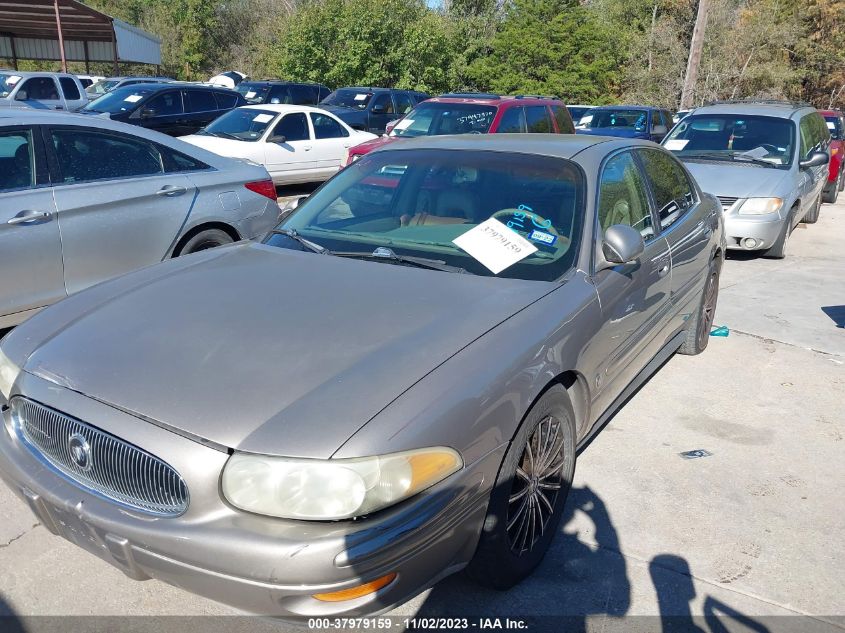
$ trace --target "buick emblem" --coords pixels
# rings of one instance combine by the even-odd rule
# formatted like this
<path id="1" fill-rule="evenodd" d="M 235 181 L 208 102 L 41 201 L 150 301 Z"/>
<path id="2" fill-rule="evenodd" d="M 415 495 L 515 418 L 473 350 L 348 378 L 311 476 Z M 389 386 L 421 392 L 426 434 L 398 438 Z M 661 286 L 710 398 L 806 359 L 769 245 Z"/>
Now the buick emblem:
<path id="1" fill-rule="evenodd" d="M 77 467 L 84 471 L 90 470 L 92 466 L 92 462 L 90 446 L 88 442 L 84 436 L 78 433 L 74 433 L 68 439 L 67 446 L 71 460 Z"/>

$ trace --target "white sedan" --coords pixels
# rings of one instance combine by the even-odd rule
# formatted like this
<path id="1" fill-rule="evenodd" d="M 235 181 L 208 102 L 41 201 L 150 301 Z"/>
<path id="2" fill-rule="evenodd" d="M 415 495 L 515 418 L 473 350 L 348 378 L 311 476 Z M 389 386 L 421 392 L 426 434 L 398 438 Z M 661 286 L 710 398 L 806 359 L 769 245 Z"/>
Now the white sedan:
<path id="1" fill-rule="evenodd" d="M 321 181 L 329 178 L 345 164 L 348 148 L 378 137 L 373 134 L 355 130 L 325 110 L 307 106 L 280 104 L 265 104 L 239 107 L 221 116 L 196 134 L 183 137 L 179 139 L 227 157 L 242 158 L 264 165 L 276 185 Z"/>

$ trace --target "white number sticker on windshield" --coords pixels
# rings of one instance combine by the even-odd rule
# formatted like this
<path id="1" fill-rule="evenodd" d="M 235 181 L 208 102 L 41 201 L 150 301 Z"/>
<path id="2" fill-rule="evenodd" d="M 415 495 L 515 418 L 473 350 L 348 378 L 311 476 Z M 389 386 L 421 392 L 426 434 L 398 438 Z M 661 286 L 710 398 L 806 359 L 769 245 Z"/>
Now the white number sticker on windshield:
<path id="1" fill-rule="evenodd" d="M 268 122 L 273 119 L 274 115 L 268 114 L 259 114 L 254 117 L 253 122 L 258 123 L 264 123 Z"/>
<path id="2" fill-rule="evenodd" d="M 124 99 L 125 102 L 134 103 L 135 103 L 139 101 L 144 97 L 141 95 L 130 95 Z"/>
<path id="3" fill-rule="evenodd" d="M 466 232 L 452 242 L 493 272 L 495 275 L 538 250 L 533 244 L 501 222 L 492 217 Z"/>
<path id="4" fill-rule="evenodd" d="M 689 140 L 681 139 L 672 139 L 665 142 L 664 146 L 667 150 L 674 151 L 679 151 L 683 150 L 685 146 L 689 143 Z"/>
<path id="5" fill-rule="evenodd" d="M 366 99 L 368 95 L 366 94 L 356 94 L 354 98 L 355 101 L 362 101 Z"/>
<path id="6" fill-rule="evenodd" d="M 395 130 L 402 130 L 408 127 L 415 122 L 414 120 L 405 118 L 396 123 L 393 128 Z"/>
<path id="7" fill-rule="evenodd" d="M 245 98 L 248 99 L 254 98 L 256 95 L 257 94 L 256 91 L 249 91 L 245 94 Z"/>

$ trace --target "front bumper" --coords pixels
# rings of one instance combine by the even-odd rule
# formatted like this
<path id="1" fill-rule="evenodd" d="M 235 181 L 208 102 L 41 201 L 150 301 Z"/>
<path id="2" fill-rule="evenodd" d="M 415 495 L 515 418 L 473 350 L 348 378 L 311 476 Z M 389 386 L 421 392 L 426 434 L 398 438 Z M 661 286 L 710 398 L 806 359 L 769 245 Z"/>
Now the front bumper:
<path id="1" fill-rule="evenodd" d="M 219 476 L 228 454 L 24 372 L 16 385 L 30 399 L 43 403 L 149 451 L 178 470 L 190 487 L 191 505 L 183 515 L 168 519 L 126 509 L 73 483 L 35 456 L 14 430 L 10 408 L 2 401 L 2 428 L 0 432 L 0 477 L 32 510 L 45 527 L 117 567 L 136 581 L 153 578 L 251 613 L 292 618 L 335 615 L 356 616 L 383 612 L 408 600 L 443 577 L 463 567 L 473 555 L 486 512 L 486 502 L 504 450 L 504 446 L 408 502 L 358 521 L 328 522 L 302 522 L 265 517 L 236 510 L 224 502 L 219 491 Z M 396 580 L 372 595 L 341 602 L 321 602 L 313 594 L 344 590 L 395 572 Z"/>
<path id="2" fill-rule="evenodd" d="M 757 250 L 768 249 L 776 242 L 783 231 L 788 219 L 787 215 L 781 216 L 783 212 L 758 215 L 741 215 L 737 213 L 737 208 L 744 200 L 740 200 L 727 210 L 724 215 L 727 249 L 750 250 Z M 753 245 L 749 245 L 748 239 L 754 240 Z"/>

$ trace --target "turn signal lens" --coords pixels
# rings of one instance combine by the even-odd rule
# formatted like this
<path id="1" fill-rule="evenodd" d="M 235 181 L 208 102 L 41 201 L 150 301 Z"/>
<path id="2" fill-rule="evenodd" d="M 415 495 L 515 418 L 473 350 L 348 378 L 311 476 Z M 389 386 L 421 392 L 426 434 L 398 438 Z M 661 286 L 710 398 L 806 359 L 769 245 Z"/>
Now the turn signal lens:
<path id="1" fill-rule="evenodd" d="M 313 597 L 318 600 L 326 602 L 338 602 L 351 600 L 371 594 L 388 585 L 396 578 L 397 573 L 391 573 L 373 581 L 354 587 L 334 592 L 322 593 L 314 594 Z"/>

